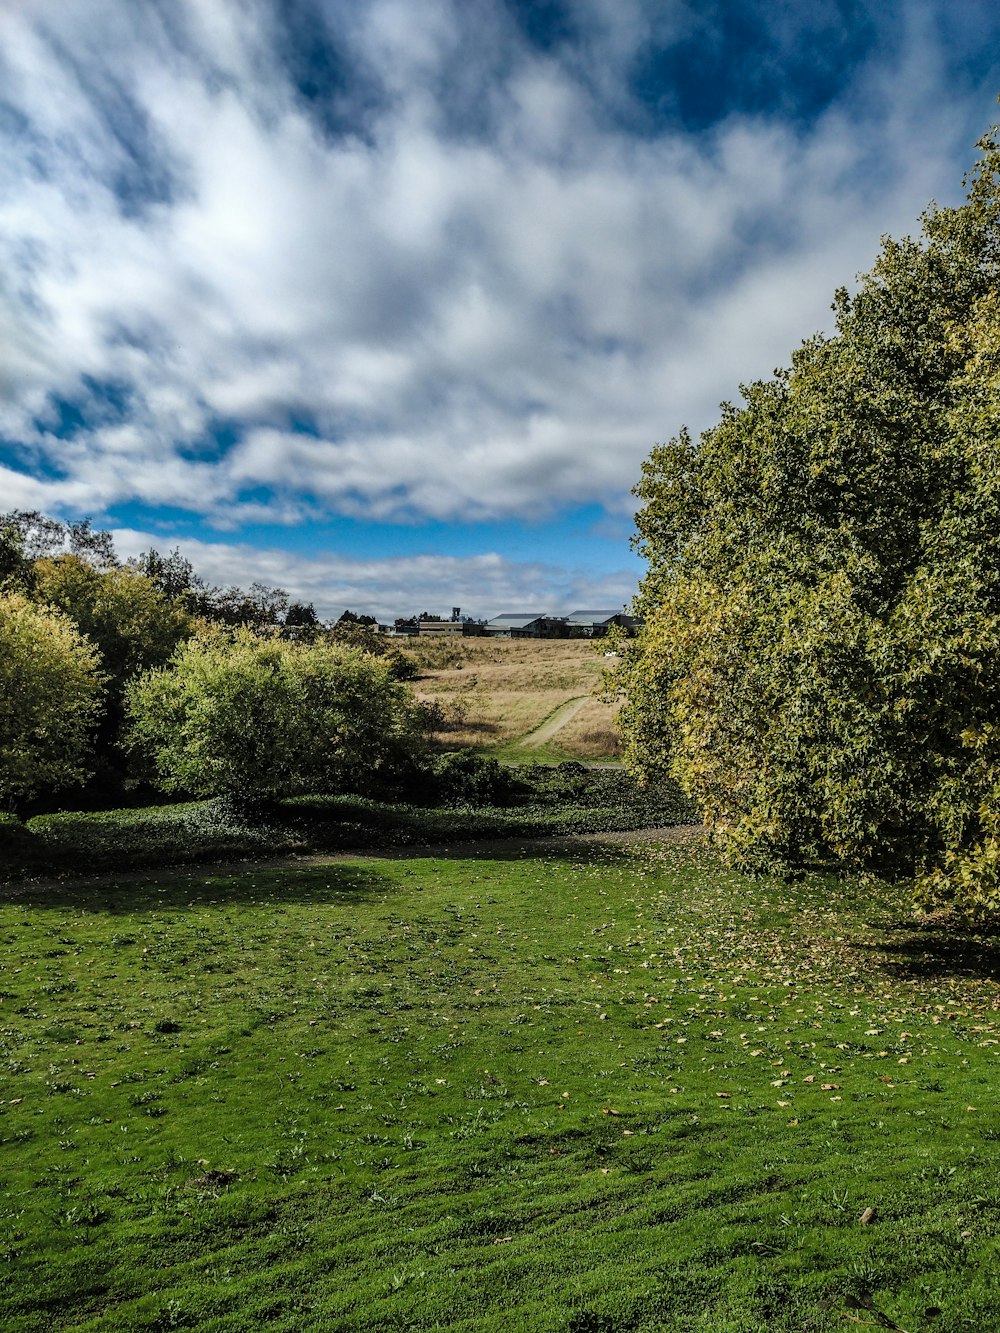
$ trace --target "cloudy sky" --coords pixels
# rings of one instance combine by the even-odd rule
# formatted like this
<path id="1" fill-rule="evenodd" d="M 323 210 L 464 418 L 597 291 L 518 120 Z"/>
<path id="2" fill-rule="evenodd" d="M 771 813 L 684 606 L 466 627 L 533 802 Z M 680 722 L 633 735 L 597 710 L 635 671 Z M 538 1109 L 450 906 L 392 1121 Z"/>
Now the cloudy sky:
<path id="1" fill-rule="evenodd" d="M 122 554 L 178 544 L 214 582 L 276 582 L 331 615 L 346 606 L 387 616 L 460 606 L 471 614 L 620 606 L 632 595 L 640 566 L 629 550 L 631 487 L 651 446 L 686 425 L 701 430 L 744 382 L 770 373 L 802 338 L 829 325 L 832 290 L 872 263 L 880 234 L 910 232 L 927 201 L 957 202 L 977 137 L 998 117 L 1000 12 L 990 0 L 215 0 L 0 0 L 0 509 L 35 508 L 113 528 Z"/>

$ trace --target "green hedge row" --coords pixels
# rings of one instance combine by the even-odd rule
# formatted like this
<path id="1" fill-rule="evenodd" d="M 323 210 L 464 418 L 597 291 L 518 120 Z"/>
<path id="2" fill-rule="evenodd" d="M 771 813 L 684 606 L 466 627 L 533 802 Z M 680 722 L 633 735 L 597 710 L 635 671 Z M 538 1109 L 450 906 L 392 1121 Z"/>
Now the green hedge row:
<path id="1" fill-rule="evenodd" d="M 496 774 L 491 766 L 478 773 L 472 763 L 449 765 L 448 781 L 460 774 L 459 788 L 473 794 L 431 806 L 355 796 L 315 796 L 283 800 L 256 813 L 252 820 L 221 800 L 132 809 L 40 815 L 22 823 L 13 816 L 0 815 L 0 878 L 16 879 L 38 873 L 85 874 L 231 858 L 237 859 L 296 851 L 391 847 L 477 839 L 620 830 L 693 822 L 697 816 L 689 800 L 673 785 L 641 791 L 622 770 L 590 770 L 576 763 Z M 476 797 L 483 789 L 493 794 L 494 802 Z"/>

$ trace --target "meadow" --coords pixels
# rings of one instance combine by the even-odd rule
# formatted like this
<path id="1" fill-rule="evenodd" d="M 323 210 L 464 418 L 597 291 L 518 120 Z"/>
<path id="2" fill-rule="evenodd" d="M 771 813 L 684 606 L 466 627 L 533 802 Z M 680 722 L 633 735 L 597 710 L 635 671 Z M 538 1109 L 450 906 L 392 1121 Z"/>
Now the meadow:
<path id="1" fill-rule="evenodd" d="M 944 1331 L 993 1329 L 1000 1304 L 997 1079 L 999 955 L 995 939 L 913 920 L 898 890 L 846 881 L 748 879 L 721 869 L 691 829 L 653 846 L 552 845 L 277 866 L 164 873 L 140 881 L 9 885 L 0 902 L 2 1328 L 14 1330 L 366 1330 L 411 1329 L 755 1333 L 868 1327 Z"/>
<path id="2" fill-rule="evenodd" d="M 447 747 L 482 746 L 508 761 L 615 761 L 620 755 L 620 743 L 613 719 L 617 707 L 593 697 L 608 663 L 603 659 L 600 641 L 487 639 L 470 637 L 449 641 L 408 641 L 404 651 L 418 665 L 419 675 L 413 686 L 419 699 L 440 705 L 442 717 L 434 739 Z M 538 742 L 532 734 L 550 720 L 561 722 L 569 705 L 577 705 L 550 739 Z"/>

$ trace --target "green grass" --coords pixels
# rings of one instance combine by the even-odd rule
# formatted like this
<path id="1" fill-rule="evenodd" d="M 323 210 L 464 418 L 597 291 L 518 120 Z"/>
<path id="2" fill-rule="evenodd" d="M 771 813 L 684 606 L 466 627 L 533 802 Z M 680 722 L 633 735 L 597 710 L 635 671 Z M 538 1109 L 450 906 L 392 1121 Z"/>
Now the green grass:
<path id="1" fill-rule="evenodd" d="M 672 1330 L 740 1333 L 847 1328 L 843 1316 L 908 1330 L 990 1330 L 1000 1307 L 997 1070 L 998 949 L 993 939 L 916 929 L 889 893 L 812 878 L 794 886 L 722 873 L 705 851 L 677 846 L 631 853 L 583 847 L 558 854 L 379 860 L 206 878 L 198 871 L 129 886 L 22 890 L 0 906 L 1 1327 L 14 1330 L 260 1329 L 311 1330 Z"/>

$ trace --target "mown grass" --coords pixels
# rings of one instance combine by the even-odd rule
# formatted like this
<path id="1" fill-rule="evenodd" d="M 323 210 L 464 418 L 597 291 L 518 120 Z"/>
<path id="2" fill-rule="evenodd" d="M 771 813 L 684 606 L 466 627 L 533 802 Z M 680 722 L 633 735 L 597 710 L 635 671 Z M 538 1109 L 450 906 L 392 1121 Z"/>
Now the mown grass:
<path id="1" fill-rule="evenodd" d="M 2 1083 L 0 1141 L 4 1329 L 204 1329 L 711 1330 L 715 1333 L 843 1329 L 845 1314 L 874 1326 L 942 1330 L 995 1328 L 1000 1296 L 996 1105 L 998 954 L 994 940 L 916 928 L 890 892 L 817 879 L 790 885 L 724 873 L 700 847 L 379 860 L 206 878 L 196 872 L 129 886 L 22 890 L 0 907 Z"/>

